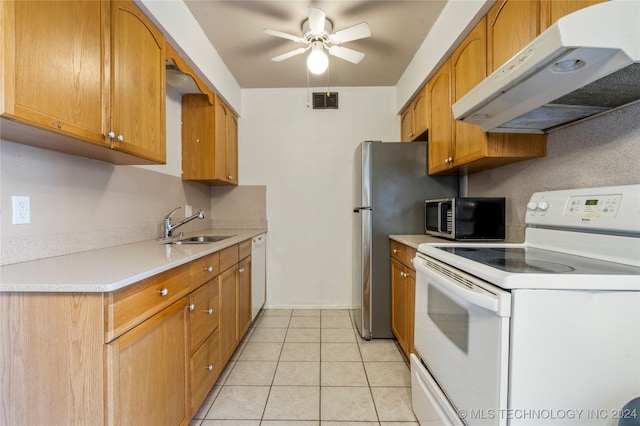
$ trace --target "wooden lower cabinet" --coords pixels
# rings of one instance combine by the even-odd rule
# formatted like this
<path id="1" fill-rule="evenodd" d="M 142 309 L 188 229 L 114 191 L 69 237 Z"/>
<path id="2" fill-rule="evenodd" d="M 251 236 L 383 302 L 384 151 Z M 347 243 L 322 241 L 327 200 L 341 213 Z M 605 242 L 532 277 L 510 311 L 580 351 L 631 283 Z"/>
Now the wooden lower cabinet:
<path id="1" fill-rule="evenodd" d="M 190 358 L 190 417 L 196 413 L 215 383 L 221 372 L 222 366 L 219 360 L 219 330 L 217 329 L 213 332 Z"/>
<path id="2" fill-rule="evenodd" d="M 251 308 L 251 258 L 250 253 L 251 241 L 249 240 L 238 245 L 221 251 L 220 255 L 222 272 L 218 278 L 219 285 L 220 317 L 220 360 L 223 365 L 227 363 L 248 329 L 252 319 Z M 234 264 L 225 270 L 223 265 Z"/>
<path id="3" fill-rule="evenodd" d="M 208 394 L 251 323 L 251 239 L 109 293 L 0 293 L 0 397 L 0 425 L 28 424 L 187 425 Z"/>
<path id="4" fill-rule="evenodd" d="M 392 330 L 406 358 L 414 351 L 413 345 L 414 341 L 415 297 L 415 270 L 411 262 L 417 250 L 393 240 L 391 242 L 391 284 Z"/>
<path id="5" fill-rule="evenodd" d="M 240 261 L 238 265 L 237 299 L 237 337 L 238 341 L 242 338 L 248 329 L 252 321 L 251 288 L 251 258 L 250 256 Z"/>
<path id="6" fill-rule="evenodd" d="M 235 350 L 238 341 L 236 333 L 236 318 L 237 314 L 236 287 L 236 281 L 237 267 L 235 266 L 222 272 L 218 278 L 220 298 L 220 323 L 219 327 L 220 331 L 220 362 L 225 365 Z"/>
<path id="7" fill-rule="evenodd" d="M 185 327 L 186 319 L 186 299 L 183 298 L 106 345 L 106 424 L 112 425 L 143 424 L 165 425 L 169 426 L 187 424 L 189 420 L 186 402 L 186 355 L 185 351 L 186 339 Z"/>

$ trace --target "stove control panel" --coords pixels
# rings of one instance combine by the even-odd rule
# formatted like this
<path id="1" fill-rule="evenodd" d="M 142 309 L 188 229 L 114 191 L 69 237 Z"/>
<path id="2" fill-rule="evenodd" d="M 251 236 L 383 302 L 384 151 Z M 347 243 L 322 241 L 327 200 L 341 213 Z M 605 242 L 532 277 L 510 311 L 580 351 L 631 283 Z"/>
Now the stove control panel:
<path id="1" fill-rule="evenodd" d="M 525 220 L 528 225 L 553 228 L 575 228 L 605 231 L 617 231 L 625 233 L 640 234 L 640 185 L 627 185 L 598 188 L 588 188 L 540 192 L 534 193 L 528 203 Z"/>
<path id="2" fill-rule="evenodd" d="M 616 217 L 622 196 L 621 194 L 611 194 L 609 195 L 579 196 L 570 197 L 565 207 L 565 216 L 582 217 Z"/>

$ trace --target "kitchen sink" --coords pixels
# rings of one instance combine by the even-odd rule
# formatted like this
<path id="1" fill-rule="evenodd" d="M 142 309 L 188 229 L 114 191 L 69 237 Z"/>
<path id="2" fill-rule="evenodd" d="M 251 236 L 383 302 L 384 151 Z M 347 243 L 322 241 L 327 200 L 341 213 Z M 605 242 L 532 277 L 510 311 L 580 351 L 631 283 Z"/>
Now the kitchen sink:
<path id="1" fill-rule="evenodd" d="M 167 244 L 208 244 L 218 242 L 233 236 L 213 236 L 205 235 L 203 236 L 195 236 L 182 239 L 166 243 Z"/>

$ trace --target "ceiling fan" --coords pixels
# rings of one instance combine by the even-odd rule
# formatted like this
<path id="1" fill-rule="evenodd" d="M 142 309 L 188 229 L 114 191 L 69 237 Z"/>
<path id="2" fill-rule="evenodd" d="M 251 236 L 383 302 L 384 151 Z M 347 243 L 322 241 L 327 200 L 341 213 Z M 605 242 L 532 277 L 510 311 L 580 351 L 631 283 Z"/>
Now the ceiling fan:
<path id="1" fill-rule="evenodd" d="M 365 22 L 360 23 L 336 32 L 332 33 L 333 27 L 331 22 L 327 19 L 324 11 L 314 7 L 308 7 L 308 18 L 302 23 L 302 37 L 271 29 L 264 29 L 262 33 L 283 38 L 307 45 L 272 58 L 272 61 L 278 62 L 302 54 L 311 48 L 311 53 L 306 61 L 310 71 L 316 74 L 320 74 L 325 71 L 328 65 L 328 59 L 325 53 L 325 48 L 331 55 L 356 64 L 364 58 L 365 53 L 341 46 L 344 43 L 372 36 L 369 25 Z"/>

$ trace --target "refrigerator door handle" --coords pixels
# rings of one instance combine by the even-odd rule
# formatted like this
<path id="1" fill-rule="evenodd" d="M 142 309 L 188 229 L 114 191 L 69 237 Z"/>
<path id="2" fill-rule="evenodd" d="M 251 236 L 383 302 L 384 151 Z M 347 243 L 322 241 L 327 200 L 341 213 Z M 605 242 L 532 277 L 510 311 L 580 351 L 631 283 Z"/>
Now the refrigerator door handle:
<path id="1" fill-rule="evenodd" d="M 362 207 L 358 207 L 354 208 L 353 212 L 356 213 L 358 213 L 363 210 L 372 210 L 372 208 L 370 207 L 360 206 Z"/>

